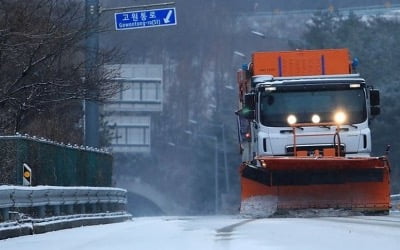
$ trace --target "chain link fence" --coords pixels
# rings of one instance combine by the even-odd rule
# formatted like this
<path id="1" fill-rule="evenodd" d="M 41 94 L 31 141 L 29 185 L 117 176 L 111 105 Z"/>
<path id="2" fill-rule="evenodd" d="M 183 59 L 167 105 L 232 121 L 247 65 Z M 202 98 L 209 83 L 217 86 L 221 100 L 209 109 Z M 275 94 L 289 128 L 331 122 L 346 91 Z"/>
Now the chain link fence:
<path id="1" fill-rule="evenodd" d="M 101 150 L 75 145 L 67 145 L 50 141 L 43 138 L 39 138 L 21 135 L 14 136 L 0 136 L 0 184 L 13 185 L 23 185 L 23 164 L 27 164 L 32 169 L 31 186 L 41 185 L 64 186 L 99 186 L 108 187 L 112 185 L 112 163 L 113 159 L 111 154 Z"/>

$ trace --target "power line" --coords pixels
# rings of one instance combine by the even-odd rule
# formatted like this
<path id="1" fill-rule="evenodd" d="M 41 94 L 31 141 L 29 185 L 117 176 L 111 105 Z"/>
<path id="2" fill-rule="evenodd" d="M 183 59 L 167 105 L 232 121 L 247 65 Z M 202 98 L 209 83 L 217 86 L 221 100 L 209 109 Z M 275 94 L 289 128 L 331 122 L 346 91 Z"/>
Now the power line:
<path id="1" fill-rule="evenodd" d="M 260 17 L 286 15 L 311 15 L 317 12 L 322 11 L 333 11 L 337 10 L 341 13 L 349 14 L 352 13 L 364 15 L 373 15 L 390 14 L 392 11 L 392 14 L 400 15 L 400 4 L 391 4 L 390 6 L 384 5 L 379 5 L 363 6 L 355 7 L 339 8 L 335 9 L 333 5 L 332 7 L 325 9 L 316 9 L 294 10 L 282 10 L 276 9 L 272 11 L 268 11 L 250 12 L 242 14 L 241 16 L 254 17 Z"/>

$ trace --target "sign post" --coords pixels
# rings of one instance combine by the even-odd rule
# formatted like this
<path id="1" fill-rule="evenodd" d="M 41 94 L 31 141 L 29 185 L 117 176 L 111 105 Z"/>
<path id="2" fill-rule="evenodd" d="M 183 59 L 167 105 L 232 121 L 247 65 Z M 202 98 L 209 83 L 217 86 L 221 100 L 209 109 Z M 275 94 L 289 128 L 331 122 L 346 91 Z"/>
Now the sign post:
<path id="1" fill-rule="evenodd" d="M 146 28 L 166 26 L 177 25 L 176 12 L 176 8 L 164 8 L 162 9 L 154 9 L 133 11 L 129 12 L 115 13 L 115 26 L 116 30 L 126 30 L 133 29 Z"/>

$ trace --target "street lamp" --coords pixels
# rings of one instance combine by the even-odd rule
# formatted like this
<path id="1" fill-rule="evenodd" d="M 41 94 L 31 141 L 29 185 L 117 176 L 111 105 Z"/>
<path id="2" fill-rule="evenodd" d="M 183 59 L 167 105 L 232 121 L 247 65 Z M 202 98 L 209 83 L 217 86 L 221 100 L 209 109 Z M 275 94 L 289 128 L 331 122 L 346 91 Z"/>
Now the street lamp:
<path id="1" fill-rule="evenodd" d="M 251 33 L 262 38 L 266 38 L 265 34 L 262 33 L 257 31 L 252 30 Z"/>
<path id="2" fill-rule="evenodd" d="M 231 90 L 235 90 L 235 88 L 233 86 L 229 85 L 228 85 L 223 86 L 227 89 Z"/>
<path id="3" fill-rule="evenodd" d="M 233 53 L 238 56 L 245 58 L 246 58 L 246 55 L 243 53 L 238 51 L 234 51 Z"/>
<path id="4" fill-rule="evenodd" d="M 189 135 L 192 135 L 193 133 L 193 132 L 189 130 L 186 130 L 183 132 Z"/>

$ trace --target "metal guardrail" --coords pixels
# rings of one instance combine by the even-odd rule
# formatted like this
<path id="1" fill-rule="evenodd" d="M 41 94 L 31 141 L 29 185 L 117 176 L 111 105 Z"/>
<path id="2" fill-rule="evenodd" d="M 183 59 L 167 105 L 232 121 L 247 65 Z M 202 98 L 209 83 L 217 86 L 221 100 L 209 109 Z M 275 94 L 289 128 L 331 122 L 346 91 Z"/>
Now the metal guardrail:
<path id="1" fill-rule="evenodd" d="M 396 210 L 400 211 L 400 194 L 394 194 L 389 198 L 391 198 L 391 202 L 392 210 Z"/>
<path id="2" fill-rule="evenodd" d="M 80 214 L 119 212 L 126 212 L 127 196 L 127 191 L 119 188 L 97 187 L 69 187 L 47 186 L 24 187 L 20 186 L 0 186 L 0 222 L 12 220 L 16 220 L 15 215 L 26 215 L 33 218 L 44 218 L 54 216 Z"/>

